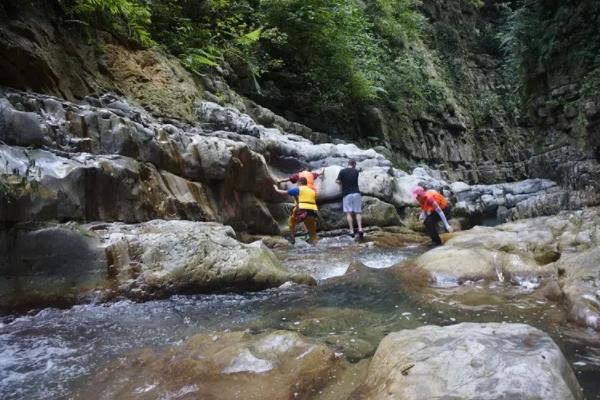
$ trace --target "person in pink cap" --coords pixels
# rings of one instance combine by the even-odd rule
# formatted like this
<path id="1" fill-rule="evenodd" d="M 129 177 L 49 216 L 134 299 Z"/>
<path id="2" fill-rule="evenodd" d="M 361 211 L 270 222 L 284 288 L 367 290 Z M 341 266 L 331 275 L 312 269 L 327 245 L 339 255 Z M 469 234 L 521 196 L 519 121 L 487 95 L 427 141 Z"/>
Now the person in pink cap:
<path id="1" fill-rule="evenodd" d="M 445 230 L 448 232 L 452 232 L 452 228 L 446 220 L 450 210 L 447 199 L 441 194 L 434 190 L 426 190 L 420 186 L 416 186 L 413 191 L 413 195 L 415 199 L 421 207 L 421 212 L 420 219 L 424 220 L 425 229 L 431 238 L 434 245 L 441 245 L 442 242 L 437 229 L 439 221 L 443 222 Z"/>

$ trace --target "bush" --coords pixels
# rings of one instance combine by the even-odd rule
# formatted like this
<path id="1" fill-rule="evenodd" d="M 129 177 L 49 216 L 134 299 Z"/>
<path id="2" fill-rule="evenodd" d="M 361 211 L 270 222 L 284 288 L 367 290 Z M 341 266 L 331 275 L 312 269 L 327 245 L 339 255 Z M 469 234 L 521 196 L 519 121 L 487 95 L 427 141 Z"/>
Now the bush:
<path id="1" fill-rule="evenodd" d="M 149 30 L 151 23 L 151 13 L 146 3 L 139 0 L 60 0 L 59 2 L 67 14 L 74 18 L 79 18 L 89 25 L 95 27 L 101 27 L 109 29 L 113 32 L 135 39 L 145 46 L 150 46 L 155 43 L 151 38 Z"/>

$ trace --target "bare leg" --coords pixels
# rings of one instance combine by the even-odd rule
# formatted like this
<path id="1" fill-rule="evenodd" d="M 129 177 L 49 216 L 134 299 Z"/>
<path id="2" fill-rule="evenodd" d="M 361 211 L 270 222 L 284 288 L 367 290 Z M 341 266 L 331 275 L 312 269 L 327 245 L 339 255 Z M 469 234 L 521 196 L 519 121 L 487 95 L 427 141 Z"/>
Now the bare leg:
<path id="1" fill-rule="evenodd" d="M 358 231 L 361 232 L 362 232 L 362 215 L 361 213 L 357 213 L 355 214 L 356 218 L 358 227 Z"/>
<path id="2" fill-rule="evenodd" d="M 350 231 L 352 234 L 354 231 L 353 224 L 352 213 L 346 213 L 346 215 Z"/>

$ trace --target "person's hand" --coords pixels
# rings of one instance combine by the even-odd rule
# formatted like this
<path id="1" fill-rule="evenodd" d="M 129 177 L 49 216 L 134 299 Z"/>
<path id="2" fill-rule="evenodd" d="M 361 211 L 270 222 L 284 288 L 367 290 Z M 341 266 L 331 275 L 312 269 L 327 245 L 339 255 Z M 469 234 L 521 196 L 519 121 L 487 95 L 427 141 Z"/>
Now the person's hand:
<path id="1" fill-rule="evenodd" d="M 275 191 L 279 191 L 280 190 L 278 186 L 278 184 L 274 184 L 273 187 Z"/>
<path id="2" fill-rule="evenodd" d="M 419 219 L 420 221 L 424 221 L 426 217 L 426 213 L 423 211 L 421 211 L 419 215 Z"/>
<path id="3" fill-rule="evenodd" d="M 453 228 L 450 226 L 448 226 L 447 225 L 446 230 L 448 233 L 452 233 L 453 232 Z"/>

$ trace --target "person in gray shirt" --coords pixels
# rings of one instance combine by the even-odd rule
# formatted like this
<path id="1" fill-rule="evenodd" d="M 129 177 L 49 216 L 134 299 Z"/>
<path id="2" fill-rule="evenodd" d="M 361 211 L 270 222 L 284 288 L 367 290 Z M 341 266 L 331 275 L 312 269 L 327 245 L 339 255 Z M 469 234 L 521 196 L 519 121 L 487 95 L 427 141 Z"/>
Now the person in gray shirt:
<path id="1" fill-rule="evenodd" d="M 337 178 L 336 182 L 341 185 L 342 189 L 343 202 L 343 211 L 346 215 L 350 230 L 350 236 L 355 237 L 353 219 L 352 215 L 354 214 L 358 228 L 358 235 L 361 239 L 364 235 L 362 228 L 362 199 L 358 184 L 358 180 L 359 172 L 356 168 L 356 162 L 354 159 L 350 159 L 348 163 L 348 167 L 341 170 Z"/>

